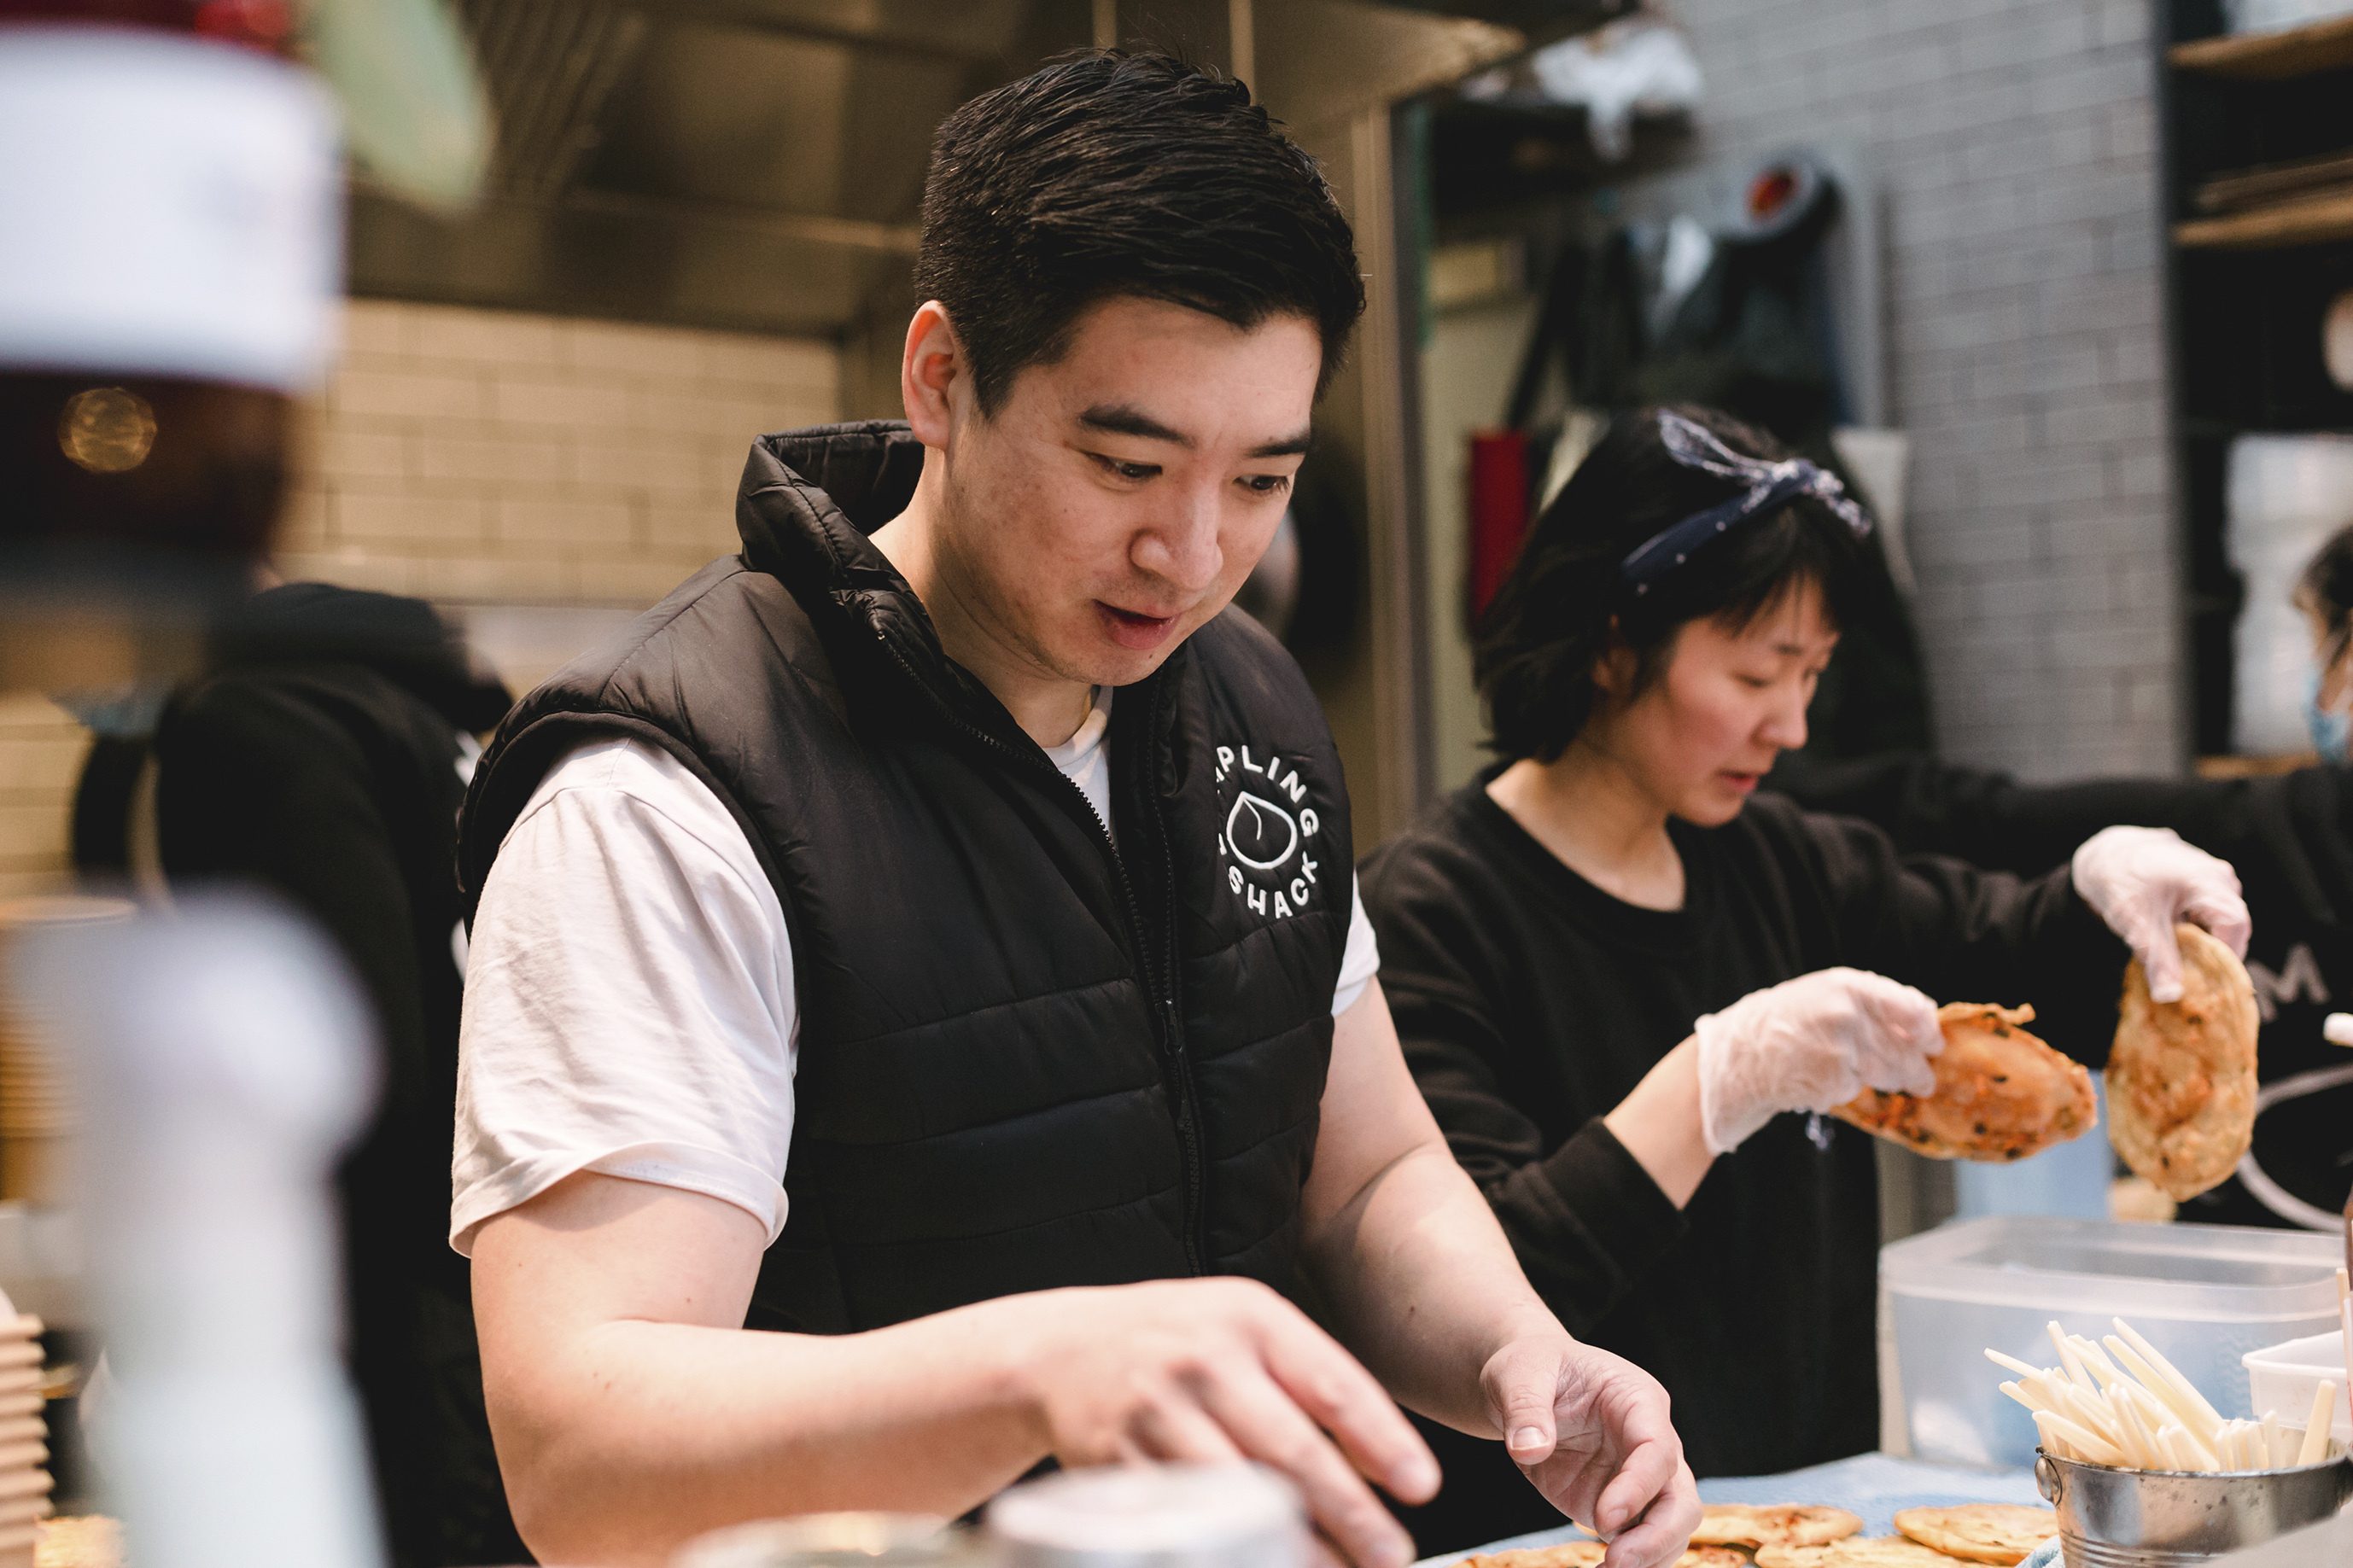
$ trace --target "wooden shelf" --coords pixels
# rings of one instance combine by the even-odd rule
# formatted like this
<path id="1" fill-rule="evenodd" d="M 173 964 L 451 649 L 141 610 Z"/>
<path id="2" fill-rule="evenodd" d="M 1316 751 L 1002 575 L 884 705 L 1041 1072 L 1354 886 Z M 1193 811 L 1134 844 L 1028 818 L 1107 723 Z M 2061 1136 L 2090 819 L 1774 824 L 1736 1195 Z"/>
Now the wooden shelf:
<path id="1" fill-rule="evenodd" d="M 2315 752 L 2281 755 L 2248 755 L 2232 754 L 2200 756 L 2195 761 L 2195 775 L 2201 779 L 2224 780 L 2278 776 L 2307 767 L 2319 765 L 2321 760 Z"/>
<path id="2" fill-rule="evenodd" d="M 2287 30 L 2222 36 L 2174 45 L 2168 53 L 2175 68 L 2242 80 L 2266 81 L 2289 79 L 2327 70 L 2353 68 L 2353 16 L 2343 16 Z"/>
<path id="3" fill-rule="evenodd" d="M 2337 190 L 2326 195 L 2217 217 L 2178 223 L 2173 229 L 2174 244 L 2184 248 L 2266 250 L 2353 239 L 2353 191 Z"/>
<path id="4" fill-rule="evenodd" d="M 2248 210 L 2322 195 L 2341 188 L 2353 188 L 2353 149 L 2298 160 L 2225 172 L 2208 178 L 2195 191 L 2192 203 L 2202 214 L 2214 215 Z"/>

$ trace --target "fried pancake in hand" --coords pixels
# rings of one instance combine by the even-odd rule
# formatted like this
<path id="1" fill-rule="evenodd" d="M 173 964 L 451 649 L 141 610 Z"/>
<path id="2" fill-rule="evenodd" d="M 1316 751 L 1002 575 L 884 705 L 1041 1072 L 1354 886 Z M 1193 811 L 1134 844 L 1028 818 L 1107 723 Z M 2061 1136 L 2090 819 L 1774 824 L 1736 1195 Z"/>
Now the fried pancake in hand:
<path id="1" fill-rule="evenodd" d="M 1934 1060 L 1937 1089 L 1927 1098 L 1870 1089 L 1830 1114 L 1929 1157 L 1998 1162 L 2020 1160 L 2076 1137 L 2097 1122 L 2096 1102 L 2088 1070 L 2019 1026 L 2034 1017 L 2032 1007 L 2006 1008 L 1988 1004 L 1948 1003 L 1937 1010 L 1946 1047 Z"/>
<path id="2" fill-rule="evenodd" d="M 2252 983 L 2242 963 L 2221 941 L 2186 922 L 2177 927 L 2185 989 L 2179 1003 L 2158 1004 L 2150 998 L 2144 967 L 2137 957 L 2126 969 L 2117 1031 L 2106 1069 L 2111 1141 L 2132 1170 L 2179 1203 L 2213 1187 L 2230 1175 L 2251 1144 L 2256 1088 L 2256 1042 L 2260 1018 Z"/>

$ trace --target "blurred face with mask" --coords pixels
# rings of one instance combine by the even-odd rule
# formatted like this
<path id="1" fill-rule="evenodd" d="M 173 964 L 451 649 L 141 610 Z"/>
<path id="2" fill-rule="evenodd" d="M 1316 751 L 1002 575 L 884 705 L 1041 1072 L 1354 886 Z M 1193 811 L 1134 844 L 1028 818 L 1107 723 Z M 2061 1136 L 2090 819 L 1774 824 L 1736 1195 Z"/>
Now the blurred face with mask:
<path id="1" fill-rule="evenodd" d="M 2307 728 L 2316 752 L 2325 763 L 2343 767 L 2353 760 L 2353 524 L 2334 534 L 2309 561 L 2295 592 L 2295 602 L 2310 621 L 2314 637 L 2314 667 L 2307 677 L 2305 701 Z"/>

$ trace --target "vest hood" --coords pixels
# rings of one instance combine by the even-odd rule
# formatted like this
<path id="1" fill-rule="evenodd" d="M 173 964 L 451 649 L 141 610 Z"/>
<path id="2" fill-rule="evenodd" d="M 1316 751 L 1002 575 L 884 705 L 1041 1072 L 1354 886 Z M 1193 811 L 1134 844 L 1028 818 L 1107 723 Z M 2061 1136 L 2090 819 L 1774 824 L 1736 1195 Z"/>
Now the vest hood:
<path id="1" fill-rule="evenodd" d="M 993 693 L 944 655 L 931 616 L 910 584 L 868 536 L 904 510 L 913 498 L 926 450 L 903 421 L 864 421 L 765 435 L 754 441 L 739 487 L 736 519 L 745 565 L 781 580 L 839 662 L 911 678 L 944 709 L 1017 747 L 1029 743 Z"/>

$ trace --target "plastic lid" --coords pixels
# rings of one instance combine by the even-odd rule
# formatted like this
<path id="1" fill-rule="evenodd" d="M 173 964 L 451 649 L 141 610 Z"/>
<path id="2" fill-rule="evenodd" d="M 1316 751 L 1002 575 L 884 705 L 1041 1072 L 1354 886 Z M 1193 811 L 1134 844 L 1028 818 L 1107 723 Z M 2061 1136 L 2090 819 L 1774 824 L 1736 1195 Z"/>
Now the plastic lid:
<path id="1" fill-rule="evenodd" d="M 967 1542 L 943 1519 L 927 1515 L 846 1511 L 757 1521 L 715 1531 L 690 1542 L 672 1561 L 671 1568 L 929 1568 L 963 1562 L 970 1555 Z"/>
<path id="2" fill-rule="evenodd" d="M 2028 1306 L 2054 1316 L 2071 1311 L 2250 1322 L 2333 1316 L 2340 1246 L 2334 1236 L 2239 1226 L 2139 1224 L 2030 1215 L 2001 1215 L 1953 1224 L 1886 1246 L 1881 1255 L 1881 1280 L 1893 1294 L 2003 1306 Z"/>
<path id="3" fill-rule="evenodd" d="M 1078 1568 L 1082 1564 L 1150 1564 L 1161 1568 L 1215 1563 L 1221 1568 L 1300 1568 L 1305 1558 L 1305 1534 L 1299 1495 L 1290 1483 L 1262 1466 L 1230 1464 L 1115 1467 L 1064 1472 L 1005 1492 L 989 1507 L 986 1523 L 1008 1563 L 1039 1568 Z"/>

